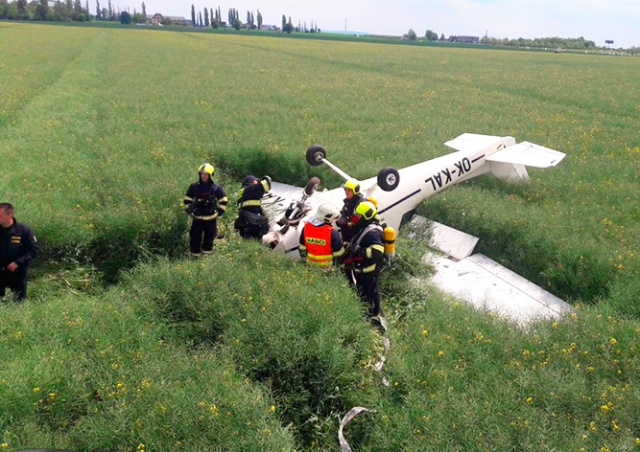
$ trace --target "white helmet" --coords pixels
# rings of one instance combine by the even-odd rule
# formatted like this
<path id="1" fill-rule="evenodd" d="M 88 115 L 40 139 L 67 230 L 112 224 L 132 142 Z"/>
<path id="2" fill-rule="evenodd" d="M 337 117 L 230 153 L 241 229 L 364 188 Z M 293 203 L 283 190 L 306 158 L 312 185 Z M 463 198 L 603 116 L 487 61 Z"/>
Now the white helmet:
<path id="1" fill-rule="evenodd" d="M 339 216 L 339 209 L 331 204 L 323 204 L 318 207 L 318 209 L 316 214 L 316 218 L 326 223 L 330 223 Z"/>

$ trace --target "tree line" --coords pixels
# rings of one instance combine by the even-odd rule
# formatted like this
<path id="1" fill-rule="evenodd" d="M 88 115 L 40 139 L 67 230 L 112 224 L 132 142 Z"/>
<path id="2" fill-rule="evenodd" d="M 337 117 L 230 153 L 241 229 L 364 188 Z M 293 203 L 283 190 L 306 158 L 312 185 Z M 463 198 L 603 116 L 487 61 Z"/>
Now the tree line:
<path id="1" fill-rule="evenodd" d="M 147 23 L 147 13 L 145 3 L 141 4 L 141 11 L 121 11 L 113 6 L 111 0 L 106 0 L 106 4 L 101 5 L 100 0 L 96 0 L 94 14 L 90 9 L 88 0 L 83 3 L 79 0 L 33 0 L 29 2 L 25 0 L 0 0 L 0 20 L 49 21 L 61 22 L 74 21 L 82 22 L 95 20 L 114 21 L 129 24 L 133 23 L 142 24 Z M 206 7 L 201 11 L 196 12 L 194 5 L 191 5 L 191 20 L 194 27 L 208 27 L 217 28 L 228 25 L 238 30 L 242 28 L 251 29 L 261 29 L 263 25 L 263 17 L 259 10 L 255 13 L 247 10 L 245 23 L 241 21 L 239 11 L 233 7 L 229 9 L 225 23 L 219 6 L 215 9 Z M 310 24 L 299 22 L 297 26 L 293 25 L 292 21 L 283 14 L 281 31 L 286 33 L 297 32 L 306 32 L 315 33 L 321 31 L 314 21 Z M 173 21 L 168 17 L 163 17 L 162 25 L 171 25 Z"/>
<path id="2" fill-rule="evenodd" d="M 587 40 L 583 37 L 573 38 L 550 37 L 529 39 L 521 37 L 517 39 L 503 38 L 497 38 L 485 36 L 478 39 L 479 43 L 487 45 L 527 48 L 554 49 L 585 51 L 600 49 L 606 49 L 606 47 L 598 47 L 595 42 L 591 40 Z M 429 29 L 424 34 L 426 40 L 433 42 L 450 42 L 454 40 L 455 36 L 445 38 L 444 34 L 439 34 Z M 640 55 L 640 47 L 631 47 L 625 50 L 626 53 L 634 55 Z M 418 40 L 417 35 L 413 29 L 410 29 L 406 35 L 409 40 Z"/>

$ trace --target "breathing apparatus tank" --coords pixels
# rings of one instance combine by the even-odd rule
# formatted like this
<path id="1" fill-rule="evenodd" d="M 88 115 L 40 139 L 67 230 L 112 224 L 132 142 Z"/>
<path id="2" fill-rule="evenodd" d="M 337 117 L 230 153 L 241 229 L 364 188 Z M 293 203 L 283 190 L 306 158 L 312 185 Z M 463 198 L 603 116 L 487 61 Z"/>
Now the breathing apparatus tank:
<path id="1" fill-rule="evenodd" d="M 384 254 L 389 263 L 394 257 L 395 255 L 395 248 L 396 232 L 394 228 L 388 226 L 384 228 L 383 232 Z"/>

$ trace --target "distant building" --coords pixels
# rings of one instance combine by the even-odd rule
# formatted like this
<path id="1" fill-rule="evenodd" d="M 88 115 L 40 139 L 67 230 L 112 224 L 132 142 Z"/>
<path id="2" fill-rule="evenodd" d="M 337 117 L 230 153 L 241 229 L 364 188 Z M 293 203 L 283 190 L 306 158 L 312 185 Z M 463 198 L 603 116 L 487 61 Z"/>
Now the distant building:
<path id="1" fill-rule="evenodd" d="M 463 43 L 467 43 L 476 44 L 480 42 L 480 38 L 476 36 L 451 35 L 448 40 L 450 42 Z"/>
<path id="2" fill-rule="evenodd" d="M 192 20 L 179 16 L 167 16 L 167 19 L 169 19 L 173 25 L 192 26 L 193 26 L 193 24 Z"/>
<path id="3" fill-rule="evenodd" d="M 277 31 L 281 30 L 278 27 L 274 25 L 268 25 L 262 24 L 260 28 L 260 30 Z"/>
<path id="4" fill-rule="evenodd" d="M 163 21 L 168 20 L 174 25 L 189 26 L 193 26 L 192 20 L 179 16 L 164 16 L 159 13 L 154 13 L 156 14 L 146 16 L 146 23 L 150 25 L 157 26 L 163 26 Z"/>
<path id="5" fill-rule="evenodd" d="M 147 15 L 146 20 L 148 24 L 156 26 L 162 25 L 162 22 L 164 18 L 161 14 L 157 13 L 153 15 Z"/>

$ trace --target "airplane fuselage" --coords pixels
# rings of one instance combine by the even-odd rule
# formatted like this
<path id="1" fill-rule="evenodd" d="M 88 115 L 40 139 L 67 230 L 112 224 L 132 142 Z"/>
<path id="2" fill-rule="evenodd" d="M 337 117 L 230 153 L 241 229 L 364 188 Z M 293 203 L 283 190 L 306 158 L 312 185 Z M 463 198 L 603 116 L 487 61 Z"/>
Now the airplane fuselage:
<path id="1" fill-rule="evenodd" d="M 403 221 L 408 218 L 422 201 L 456 184 L 489 172 L 504 180 L 513 181 L 527 181 L 528 177 L 525 165 L 543 168 L 554 166 L 564 158 L 565 154 L 526 142 L 516 144 L 515 138 L 472 134 L 466 133 L 444 144 L 457 151 L 398 170 L 392 169 L 389 180 L 384 175 L 389 175 L 383 169 L 377 177 L 373 177 L 360 182 L 365 198 L 373 198 L 377 201 L 379 217 L 387 225 L 398 230 Z M 274 183 L 274 187 L 280 196 L 272 196 L 269 202 L 273 209 L 269 215 L 272 219 L 270 231 L 278 237 L 276 249 L 292 256 L 298 256 L 297 248 L 301 230 L 322 203 L 330 203 L 341 209 L 344 201 L 345 194 L 342 188 L 325 191 L 318 191 L 305 198 L 305 214 L 300 221 L 284 229 L 276 222 L 292 201 L 302 198 L 301 189 L 290 186 Z M 323 156 L 319 160 L 343 177 L 348 175 L 328 161 Z M 316 146 L 308 150 L 313 151 L 320 149 L 325 152 L 323 148 Z"/>

